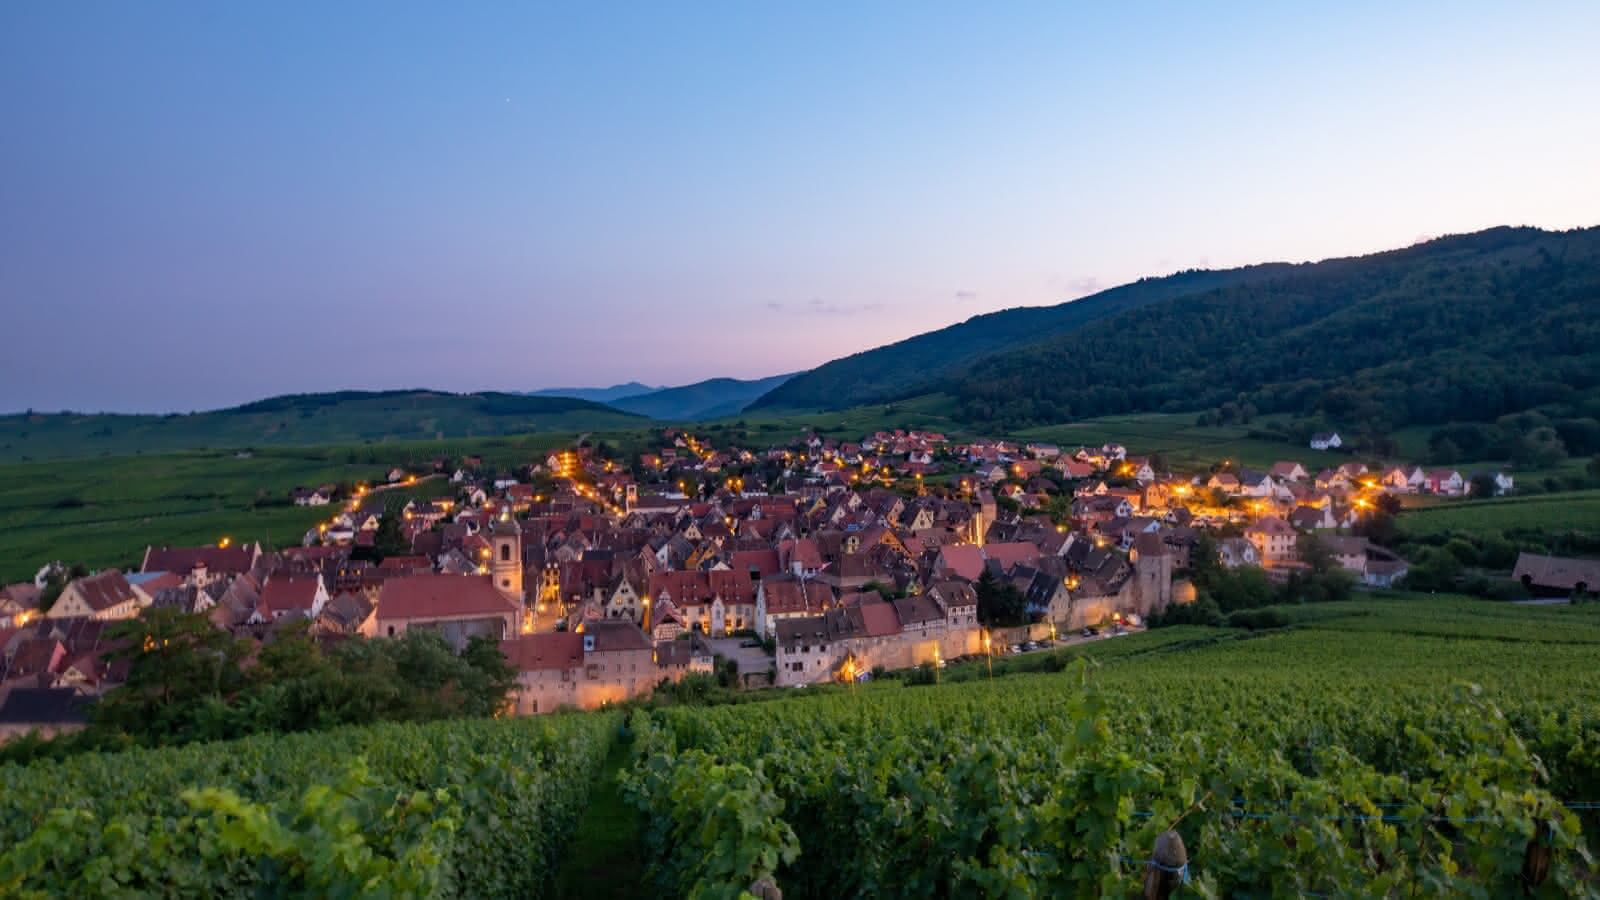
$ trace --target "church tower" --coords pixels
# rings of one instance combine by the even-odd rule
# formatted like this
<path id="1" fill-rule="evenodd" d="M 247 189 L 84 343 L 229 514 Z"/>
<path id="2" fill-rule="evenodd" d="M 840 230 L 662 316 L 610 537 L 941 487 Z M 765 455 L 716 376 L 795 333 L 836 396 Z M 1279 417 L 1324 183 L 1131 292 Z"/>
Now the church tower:
<path id="1" fill-rule="evenodd" d="M 489 528 L 492 558 L 491 571 L 495 587 L 503 593 L 521 603 L 523 598 L 523 572 L 520 528 L 515 519 L 511 517 L 508 509 L 503 509 Z"/>

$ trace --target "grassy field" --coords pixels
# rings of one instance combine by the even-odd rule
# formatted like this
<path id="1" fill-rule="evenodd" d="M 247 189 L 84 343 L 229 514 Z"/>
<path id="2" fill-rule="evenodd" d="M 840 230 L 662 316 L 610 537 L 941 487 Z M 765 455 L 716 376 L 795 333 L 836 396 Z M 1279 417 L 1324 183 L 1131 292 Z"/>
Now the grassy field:
<path id="1" fill-rule="evenodd" d="M 1021 439 L 1051 442 L 1062 446 L 1095 445 L 1111 442 L 1121 443 L 1136 455 L 1158 454 L 1171 466 L 1201 468 L 1228 459 L 1246 467 L 1265 468 L 1280 460 L 1299 461 L 1312 471 L 1348 461 L 1351 456 L 1312 450 L 1305 446 L 1248 437 L 1249 428 L 1244 426 L 1199 427 L 1195 425 L 1195 413 L 1112 416 L 1026 430 L 1016 436 Z"/>
<path id="2" fill-rule="evenodd" d="M 1539 529 L 1547 531 L 1600 531 L 1600 489 L 1552 494 L 1517 496 L 1480 500 L 1455 500 L 1407 509 L 1397 520 L 1402 531 L 1411 536 L 1432 535 L 1450 531 L 1483 533 L 1513 529 Z"/>
<path id="3" fill-rule="evenodd" d="M 536 460 L 553 447 L 572 441 L 573 434 L 537 434 L 513 437 L 350 446 L 263 449 L 244 459 L 226 451 L 200 451 L 93 459 L 0 464 L 0 580 L 7 581 L 29 576 L 50 560 L 81 562 L 93 567 L 134 565 L 147 545 L 211 543 L 226 535 L 236 541 L 260 541 L 275 546 L 298 542 L 303 533 L 329 514 L 327 509 L 287 506 L 288 493 L 297 486 L 336 482 L 381 482 L 391 466 L 425 474 L 436 456 L 482 455 L 486 466 L 507 469 Z M 425 496 L 450 491 L 445 479 L 420 482 L 412 491 Z"/>

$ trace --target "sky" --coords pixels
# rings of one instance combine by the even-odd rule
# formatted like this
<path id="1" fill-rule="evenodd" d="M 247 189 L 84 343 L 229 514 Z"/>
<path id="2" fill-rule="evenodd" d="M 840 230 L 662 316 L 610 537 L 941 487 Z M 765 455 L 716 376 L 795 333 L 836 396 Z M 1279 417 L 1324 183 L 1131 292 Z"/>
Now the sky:
<path id="1" fill-rule="evenodd" d="M 419 387 L 465 391 L 763 376 L 802 368 L 1001 308 L 1058 303 L 1140 277 L 1184 269 L 1357 254 L 1506 223 L 1565 228 L 1600 224 L 1600 3 L 1036 3 L 845 2 L 475 3 L 110 3 L 10 0 L 0 17 L 0 410 L 191 411 L 292 392 Z"/>

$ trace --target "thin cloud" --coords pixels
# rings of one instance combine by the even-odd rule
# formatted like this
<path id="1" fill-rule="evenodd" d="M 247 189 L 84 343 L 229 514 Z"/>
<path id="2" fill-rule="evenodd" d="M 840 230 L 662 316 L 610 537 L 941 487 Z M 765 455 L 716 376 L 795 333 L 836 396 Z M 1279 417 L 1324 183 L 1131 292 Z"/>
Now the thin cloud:
<path id="1" fill-rule="evenodd" d="M 1098 278 L 1087 276 L 1068 280 L 1066 284 L 1067 290 L 1076 296 L 1085 296 L 1099 292 L 1105 288 Z"/>
<path id="2" fill-rule="evenodd" d="M 855 304 L 842 304 L 826 302 L 819 298 L 813 298 L 802 304 L 788 304 L 780 302 L 769 302 L 765 304 L 769 310 L 800 315 L 847 316 L 883 309 L 885 304 L 877 302 L 871 302 Z"/>
<path id="3" fill-rule="evenodd" d="M 978 292 L 970 290 L 959 290 L 955 292 L 955 297 L 958 301 L 967 302 L 972 302 L 978 299 Z"/>

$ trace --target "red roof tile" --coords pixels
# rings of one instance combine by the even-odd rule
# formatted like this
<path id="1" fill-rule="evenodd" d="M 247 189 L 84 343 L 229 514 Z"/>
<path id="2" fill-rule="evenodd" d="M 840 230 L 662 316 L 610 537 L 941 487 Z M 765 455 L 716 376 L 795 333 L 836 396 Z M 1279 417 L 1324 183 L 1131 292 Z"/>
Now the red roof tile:
<path id="1" fill-rule="evenodd" d="M 379 593 L 377 614 L 380 619 L 432 619 L 477 617 L 515 613 L 516 605 L 495 589 L 488 577 L 447 575 L 410 575 L 386 579 Z"/>
<path id="2" fill-rule="evenodd" d="M 522 636 L 500 642 L 501 652 L 517 671 L 559 670 L 581 668 L 583 664 L 583 635 L 570 632 L 555 632 Z"/>

